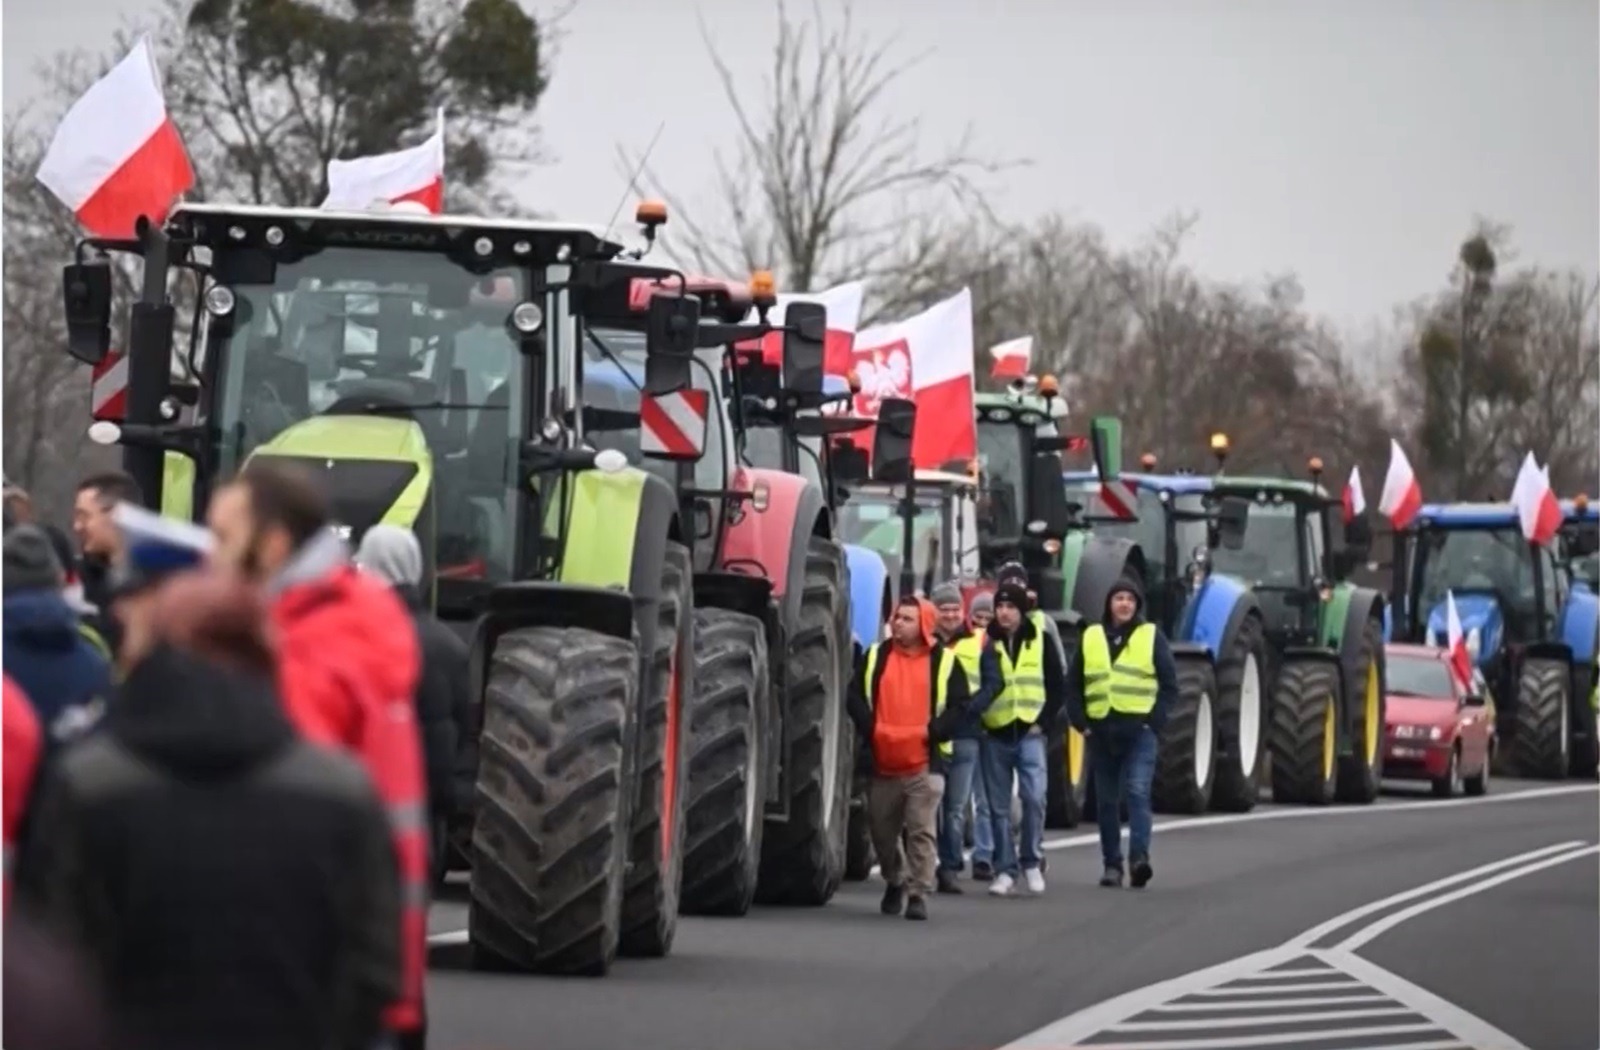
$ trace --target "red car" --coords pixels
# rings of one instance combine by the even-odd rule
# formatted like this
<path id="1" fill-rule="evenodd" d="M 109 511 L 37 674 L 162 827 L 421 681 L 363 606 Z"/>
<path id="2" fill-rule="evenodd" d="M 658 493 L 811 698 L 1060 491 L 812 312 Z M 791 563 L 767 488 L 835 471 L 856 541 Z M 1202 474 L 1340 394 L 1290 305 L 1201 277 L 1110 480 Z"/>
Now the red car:
<path id="1" fill-rule="evenodd" d="M 1477 691 L 1462 685 L 1451 669 L 1444 649 L 1427 646 L 1394 644 L 1387 646 L 1387 693 L 1384 777 L 1430 781 L 1435 795 L 1449 798 L 1462 789 L 1470 796 L 1487 793 L 1495 741 L 1493 712 L 1479 676 L 1475 676 Z"/>

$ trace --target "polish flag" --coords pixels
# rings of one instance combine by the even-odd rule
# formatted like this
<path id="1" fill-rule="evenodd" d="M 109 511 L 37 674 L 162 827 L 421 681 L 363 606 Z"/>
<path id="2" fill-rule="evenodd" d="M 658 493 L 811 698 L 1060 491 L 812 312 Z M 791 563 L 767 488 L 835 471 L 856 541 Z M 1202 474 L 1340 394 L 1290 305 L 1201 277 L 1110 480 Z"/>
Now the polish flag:
<path id="1" fill-rule="evenodd" d="M 855 405 L 857 415 L 875 419 L 882 400 L 890 397 L 911 398 L 917 405 L 917 419 L 913 443 L 913 464 L 920 469 L 937 469 L 952 460 L 976 457 L 975 402 L 973 392 L 973 331 L 971 291 L 965 288 L 956 295 L 906 320 L 857 332 L 853 353 L 853 366 L 862 384 Z"/>
<path id="2" fill-rule="evenodd" d="M 1359 472 L 1359 466 L 1353 466 L 1342 495 L 1343 513 L 1342 520 L 1346 525 L 1366 511 L 1366 504 L 1363 487 Z"/>
<path id="3" fill-rule="evenodd" d="M 864 300 L 865 282 L 856 280 L 815 293 L 779 294 L 775 307 L 769 313 L 769 320 L 781 324 L 789 302 L 819 303 L 827 309 L 824 355 L 824 373 L 845 376 L 852 364 L 852 350 Z M 737 344 L 734 350 L 751 353 L 759 347 L 764 364 L 780 365 L 782 360 L 783 332 L 771 332 L 760 340 Z M 753 308 L 746 323 L 754 323 L 758 318 Z"/>
<path id="4" fill-rule="evenodd" d="M 1405 529 L 1420 511 L 1422 504 L 1422 495 L 1420 487 L 1410 463 L 1397 441 L 1391 438 L 1391 457 L 1380 499 L 1379 511 L 1389 518 L 1395 529 Z"/>
<path id="5" fill-rule="evenodd" d="M 148 37 L 141 37 L 130 53 L 71 106 L 59 125 L 37 173 L 38 181 L 73 211 L 81 225 L 94 236 L 131 239 L 140 215 L 157 224 L 165 220 L 175 200 L 194 186 L 194 173 L 179 132 L 167 112 L 159 74 Z"/>
<path id="6" fill-rule="evenodd" d="M 990 379 L 1010 380 L 1022 378 L 1027 375 L 1033 346 L 1033 336 L 1026 336 L 999 343 L 992 347 L 989 352 L 993 360 Z"/>
<path id="7" fill-rule="evenodd" d="M 444 109 L 439 108 L 435 133 L 418 146 L 384 154 L 329 162 L 327 172 L 329 192 L 321 208 L 351 211 L 364 211 L 379 201 L 390 203 L 415 202 L 436 215 L 443 212 L 445 147 L 444 128 Z"/>
<path id="8" fill-rule="evenodd" d="M 1547 469 L 1540 469 L 1530 451 L 1520 467 L 1510 500 L 1517 511 L 1523 532 L 1529 542 L 1542 546 L 1548 545 L 1559 530 L 1563 517 L 1559 504 L 1550 488 Z"/>
<path id="9" fill-rule="evenodd" d="M 1448 662 L 1464 688 L 1470 687 L 1472 678 L 1472 661 L 1465 642 L 1465 638 L 1452 590 L 1447 592 L 1447 646 Z"/>

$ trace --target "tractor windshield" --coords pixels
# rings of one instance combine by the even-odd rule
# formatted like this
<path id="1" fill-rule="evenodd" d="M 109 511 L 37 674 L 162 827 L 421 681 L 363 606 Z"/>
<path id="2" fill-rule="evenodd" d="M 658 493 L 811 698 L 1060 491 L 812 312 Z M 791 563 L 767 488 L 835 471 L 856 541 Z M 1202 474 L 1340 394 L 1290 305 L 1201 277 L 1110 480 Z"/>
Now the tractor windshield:
<path id="1" fill-rule="evenodd" d="M 630 414 L 628 421 L 591 421 L 585 430 L 588 442 L 598 449 L 613 449 L 623 452 L 631 463 L 656 474 L 676 487 L 676 463 L 641 457 L 640 434 L 637 416 L 646 368 L 646 337 L 642 331 L 596 327 L 586 339 L 582 401 L 585 407 Z M 697 350 L 696 359 L 702 364 L 691 368 L 691 386 L 713 393 L 704 455 L 694 466 L 695 484 L 697 488 L 719 490 L 726 487 L 727 449 L 731 443 L 718 389 L 722 352 L 720 348 Z"/>
<path id="2" fill-rule="evenodd" d="M 252 452 L 296 424 L 321 414 L 368 415 L 415 421 L 427 443 L 439 492 L 435 501 L 439 572 L 502 578 L 511 570 L 511 550 L 498 524 L 512 519 L 508 443 L 519 423 L 511 399 L 521 386 L 521 358 L 508 331 L 507 318 L 526 290 L 523 270 L 502 270 L 478 277 L 440 254 L 372 249 L 327 248 L 293 262 L 279 262 L 269 283 L 234 282 L 235 305 L 230 316 L 208 320 L 202 369 L 214 392 L 211 422 L 220 439 L 216 460 L 220 476 L 232 475 Z"/>
<path id="3" fill-rule="evenodd" d="M 1454 529 L 1432 529 L 1425 532 L 1416 556 L 1421 560 L 1418 615 L 1424 617 L 1453 590 L 1491 593 L 1500 601 L 1510 619 L 1522 621 L 1531 616 L 1535 608 L 1534 567 L 1528 544 L 1517 525 L 1502 528 Z"/>
<path id="4" fill-rule="evenodd" d="M 1125 539 L 1138 544 L 1143 552 L 1152 578 L 1161 579 L 1167 576 L 1167 512 L 1169 507 L 1197 516 L 1193 519 L 1181 518 L 1173 522 L 1175 544 L 1180 563 L 1174 570 L 1182 570 L 1196 547 L 1207 545 L 1206 524 L 1198 516 L 1203 512 L 1202 497 L 1197 493 L 1171 494 L 1141 485 L 1137 490 L 1137 521 L 1119 520 L 1099 496 L 1099 482 L 1076 480 L 1067 483 L 1068 499 L 1082 505 L 1084 514 L 1096 534 Z"/>
<path id="5" fill-rule="evenodd" d="M 784 446 L 787 439 L 781 427 L 771 424 L 750 426 L 744 433 L 744 461 L 754 469 L 784 470 Z M 799 473 L 805 479 L 823 489 L 820 455 L 820 438 L 804 437 L 799 439 Z"/>
<path id="6" fill-rule="evenodd" d="M 1236 577 L 1252 588 L 1293 590 L 1305 585 L 1301 564 L 1301 539 L 1298 510 L 1295 504 L 1286 500 L 1266 501 L 1258 499 L 1250 503 L 1246 529 L 1247 541 L 1239 551 L 1219 548 L 1212 552 L 1212 563 L 1215 571 Z"/>
<path id="7" fill-rule="evenodd" d="M 892 576 L 901 571 L 904 530 L 898 511 L 901 490 L 878 484 L 868 484 L 855 488 L 838 513 L 839 529 L 843 542 L 867 547 L 883 556 Z M 941 550 L 944 534 L 943 514 L 947 501 L 942 491 L 919 488 L 916 500 L 919 512 L 913 524 L 913 570 L 920 581 L 935 564 L 935 556 L 942 562 L 946 560 Z"/>
<path id="8" fill-rule="evenodd" d="M 979 460 L 986 482 L 986 495 L 993 515 L 995 531 L 1001 535 L 1011 535 L 1021 532 L 1022 515 L 1026 513 L 1026 452 L 1023 428 L 1010 420 L 996 421 L 980 417 L 977 424 Z"/>

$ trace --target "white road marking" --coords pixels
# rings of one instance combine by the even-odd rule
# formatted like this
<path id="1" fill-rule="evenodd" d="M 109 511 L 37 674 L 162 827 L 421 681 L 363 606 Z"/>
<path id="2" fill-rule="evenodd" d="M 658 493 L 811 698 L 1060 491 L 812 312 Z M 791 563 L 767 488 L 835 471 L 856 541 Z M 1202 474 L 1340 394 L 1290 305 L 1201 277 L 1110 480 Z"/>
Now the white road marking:
<path id="1" fill-rule="evenodd" d="M 1383 1001 L 1389 997 L 1379 994 L 1360 994 L 1356 995 L 1297 997 L 1281 999 L 1261 999 L 1250 1001 L 1201 1002 L 1186 1002 L 1152 1007 L 1152 1012 L 1201 1012 L 1271 1010 L 1289 1007 L 1337 1005 Z M 1359 984 L 1341 985 L 1341 987 L 1360 988 Z M 1207 994 L 1234 994 L 1229 993 L 1195 993 L 1196 995 Z"/>
<path id="2" fill-rule="evenodd" d="M 1321 967 L 1307 967 L 1305 968 L 1291 968 L 1279 969 L 1257 975 L 1252 980 L 1278 980 L 1296 977 L 1327 976 L 1334 975 L 1335 971 Z"/>
<path id="3" fill-rule="evenodd" d="M 1094 1044 L 1098 1050 L 1224 1050 L 1260 1046 L 1297 1045 L 1338 1038 L 1350 1043 L 1370 1037 L 1406 1034 L 1432 1034 L 1441 1038 L 1429 1043 L 1410 1042 L 1402 1046 L 1470 1047 L 1476 1050 L 1529 1050 L 1523 1044 L 1485 1021 L 1350 951 L 1415 916 L 1532 873 L 1600 853 L 1600 847 L 1576 840 L 1531 851 L 1438 880 L 1347 911 L 1274 948 L 1253 953 L 1105 1000 L 1009 1043 L 1001 1050 L 1034 1050 L 1075 1045 L 1093 1037 L 1116 1036 L 1123 1032 L 1220 1029 L 1341 1020 L 1338 1030 L 1301 1030 L 1249 1036 Z M 1260 998 L 1245 1003 L 1221 1004 L 1218 998 L 1337 989 L 1373 993 L 1395 1005 L 1346 1011 L 1268 1014 L 1272 1006 L 1286 1007 L 1295 1000 Z M 1366 925 L 1332 948 L 1318 950 L 1312 943 L 1363 918 L 1463 882 L 1468 885 L 1399 910 Z M 1287 972 L 1285 964 L 1320 962 L 1349 980 L 1285 982 L 1271 975 Z M 1349 1018 L 1379 1016 L 1407 1014 L 1426 1018 L 1425 1024 L 1349 1025 Z M 1174 1021 L 1169 1015 L 1200 1006 L 1212 1015 L 1196 1021 Z M 1301 964 L 1307 976 L 1332 975 Z M 1372 1001 L 1371 994 L 1338 1001 Z M 1239 1012 L 1229 1017 L 1225 1005 L 1237 1005 Z M 1364 1043 L 1364 1050 L 1376 1050 L 1380 1043 Z"/>

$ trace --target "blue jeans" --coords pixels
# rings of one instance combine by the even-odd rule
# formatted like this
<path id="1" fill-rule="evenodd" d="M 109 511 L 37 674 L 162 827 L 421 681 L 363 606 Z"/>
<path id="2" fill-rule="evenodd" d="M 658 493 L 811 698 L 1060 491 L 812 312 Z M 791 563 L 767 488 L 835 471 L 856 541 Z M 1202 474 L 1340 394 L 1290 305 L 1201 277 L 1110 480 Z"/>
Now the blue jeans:
<path id="1" fill-rule="evenodd" d="M 1089 738 L 1092 755 L 1091 765 L 1097 799 L 1097 819 L 1101 841 L 1103 863 L 1107 868 L 1122 867 L 1120 801 L 1126 798 L 1129 821 L 1129 855 L 1135 859 L 1149 857 L 1152 823 L 1151 788 L 1157 755 L 1158 736 L 1150 727 L 1141 727 L 1132 738 L 1110 735 L 1110 731 L 1093 731 Z"/>
<path id="2" fill-rule="evenodd" d="M 1041 865 L 1047 778 L 1045 738 L 1040 734 L 1029 734 L 1014 743 L 985 734 L 981 740 L 980 752 L 985 789 L 989 803 L 996 874 L 1006 874 L 1015 878 L 1019 873 L 1019 859 L 1013 842 L 1010 804 L 1014 776 L 1022 804 L 1022 822 L 1020 868 L 1036 869 Z"/>
<path id="3" fill-rule="evenodd" d="M 966 812 L 969 801 L 975 800 L 973 863 L 990 863 L 993 852 L 989 815 L 980 767 L 980 745 L 977 739 L 958 739 L 953 742 L 954 753 L 947 768 L 939 836 L 939 866 L 941 871 L 957 873 L 964 869 L 964 848 Z"/>

